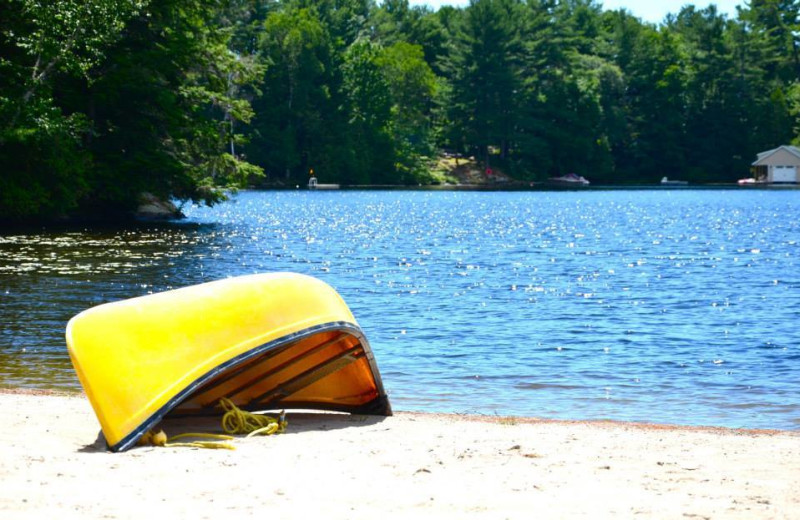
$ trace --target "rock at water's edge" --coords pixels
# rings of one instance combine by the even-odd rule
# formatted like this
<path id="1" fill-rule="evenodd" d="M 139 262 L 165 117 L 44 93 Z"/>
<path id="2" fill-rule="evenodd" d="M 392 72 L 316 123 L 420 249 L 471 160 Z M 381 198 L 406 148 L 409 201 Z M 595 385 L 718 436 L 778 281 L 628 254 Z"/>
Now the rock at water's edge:
<path id="1" fill-rule="evenodd" d="M 170 201 L 161 199 L 150 193 L 143 193 L 140 197 L 140 204 L 135 213 L 136 218 L 151 220 L 174 219 L 178 219 L 184 216 L 178 208 Z"/>

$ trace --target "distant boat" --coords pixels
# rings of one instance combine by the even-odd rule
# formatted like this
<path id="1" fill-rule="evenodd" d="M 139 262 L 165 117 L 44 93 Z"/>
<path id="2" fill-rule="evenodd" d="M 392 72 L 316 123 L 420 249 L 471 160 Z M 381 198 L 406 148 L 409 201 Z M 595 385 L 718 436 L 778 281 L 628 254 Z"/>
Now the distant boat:
<path id="1" fill-rule="evenodd" d="M 754 178 L 745 178 L 737 180 L 737 184 L 740 186 L 756 185 L 761 184 L 766 184 L 766 181 L 762 178 L 758 179 Z"/>
<path id="2" fill-rule="evenodd" d="M 563 186 L 571 186 L 578 187 L 587 186 L 591 183 L 582 176 L 574 173 L 569 173 L 559 177 L 553 177 L 548 179 L 548 183 L 552 185 Z"/>
<path id="3" fill-rule="evenodd" d="M 335 190 L 340 189 L 340 184 L 322 184 L 318 183 L 317 177 L 310 177 L 308 184 L 308 189 L 313 190 Z"/>
<path id="4" fill-rule="evenodd" d="M 665 176 L 661 179 L 660 184 L 663 186 L 677 186 L 688 185 L 688 181 L 677 180 L 673 180 L 667 179 L 669 178 Z"/>

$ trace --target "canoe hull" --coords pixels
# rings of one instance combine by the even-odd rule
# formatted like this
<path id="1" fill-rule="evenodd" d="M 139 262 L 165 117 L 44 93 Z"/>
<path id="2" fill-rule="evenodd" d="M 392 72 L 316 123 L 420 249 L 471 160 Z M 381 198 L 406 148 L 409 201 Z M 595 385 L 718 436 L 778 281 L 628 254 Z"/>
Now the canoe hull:
<path id="1" fill-rule="evenodd" d="M 100 422 L 111 451 L 121 451 L 133 446 L 140 436 L 167 415 L 221 414 L 218 401 L 225 396 L 242 408 L 252 410 L 306 408 L 390 416 L 391 410 L 369 343 L 343 300 L 330 286 L 313 278 L 289 272 L 239 277 L 98 306 L 75 316 L 67 326 L 67 345 L 74 367 Z"/>

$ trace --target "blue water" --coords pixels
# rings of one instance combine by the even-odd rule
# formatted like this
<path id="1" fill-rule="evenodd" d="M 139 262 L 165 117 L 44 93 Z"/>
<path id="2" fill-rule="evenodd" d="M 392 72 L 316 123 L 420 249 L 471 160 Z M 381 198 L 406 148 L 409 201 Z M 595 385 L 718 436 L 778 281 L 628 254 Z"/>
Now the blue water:
<path id="1" fill-rule="evenodd" d="M 800 429 L 800 191 L 741 190 L 655 190 L 647 191 L 524 192 L 340 191 L 241 192 L 230 202 L 211 208 L 186 207 L 187 220 L 178 224 L 102 230 L 48 230 L 0 235 L 0 295 L 3 304 L 0 331 L 0 386 L 79 387 L 66 356 L 63 335 L 65 322 L 78 311 L 98 303 L 240 274 L 291 270 L 319 277 L 338 289 L 369 337 L 394 409 L 583 419 L 608 419 L 734 427 Z"/>

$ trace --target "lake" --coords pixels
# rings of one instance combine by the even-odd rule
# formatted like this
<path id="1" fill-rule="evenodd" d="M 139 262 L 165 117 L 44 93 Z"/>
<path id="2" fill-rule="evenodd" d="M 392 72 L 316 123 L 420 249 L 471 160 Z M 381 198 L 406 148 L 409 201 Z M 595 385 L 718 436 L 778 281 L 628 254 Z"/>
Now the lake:
<path id="1" fill-rule="evenodd" d="M 369 338 L 394 409 L 405 410 L 529 416 L 564 419 L 606 419 L 730 427 L 800 429 L 800 190 L 670 190 L 561 192 L 347 191 L 287 191 L 241 192 L 230 201 L 211 208 L 187 206 L 183 222 L 97 229 L 67 228 L 0 232 L 0 386 L 80 389 L 66 353 L 63 328 L 74 314 L 97 304 L 236 275 L 290 270 L 318 277 L 338 289 Z"/>

